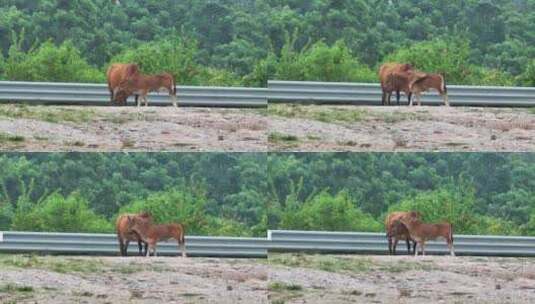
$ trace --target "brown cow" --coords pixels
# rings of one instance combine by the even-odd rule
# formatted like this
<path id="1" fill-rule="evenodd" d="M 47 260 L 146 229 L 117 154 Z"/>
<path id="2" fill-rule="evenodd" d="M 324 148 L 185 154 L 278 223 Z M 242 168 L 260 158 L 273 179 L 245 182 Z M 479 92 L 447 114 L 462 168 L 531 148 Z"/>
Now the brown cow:
<path id="1" fill-rule="evenodd" d="M 135 74 L 139 73 L 139 67 L 135 64 L 127 64 L 117 63 L 110 66 L 107 71 L 107 77 L 108 87 L 110 94 L 110 100 L 112 104 L 126 105 L 126 101 L 128 96 L 120 98 L 117 98 L 115 92 L 120 83 L 129 77 Z M 138 96 L 136 94 L 135 99 L 136 105 L 138 102 Z"/>
<path id="2" fill-rule="evenodd" d="M 152 75 L 134 74 L 123 80 L 115 90 L 116 97 L 125 98 L 132 94 L 138 94 L 145 102 L 145 106 L 148 106 L 147 96 L 149 92 L 166 90 L 169 93 L 174 107 L 177 107 L 176 98 L 176 85 L 173 76 L 168 73 L 160 73 L 162 74 Z M 136 104 L 140 106 L 141 102 Z"/>
<path id="3" fill-rule="evenodd" d="M 187 256 L 185 248 L 185 231 L 182 224 L 171 224 L 153 225 L 153 224 L 135 217 L 130 217 L 129 222 L 133 230 L 137 232 L 143 241 L 147 243 L 149 249 L 146 254 L 147 258 L 151 253 L 155 256 L 157 256 L 156 251 L 156 246 L 158 241 L 164 241 L 171 238 L 176 239 L 183 257 Z"/>
<path id="4" fill-rule="evenodd" d="M 381 85 L 382 93 L 382 105 L 390 105 L 390 101 L 392 92 L 396 92 L 397 105 L 400 105 L 400 91 L 404 91 L 408 98 L 409 102 L 411 101 L 411 97 L 412 95 L 409 89 L 409 76 L 406 74 L 413 69 L 412 65 L 408 64 L 394 63 L 386 63 L 380 66 L 379 73 L 379 77 Z"/>
<path id="5" fill-rule="evenodd" d="M 405 217 L 410 216 L 410 212 L 391 212 L 385 219 L 385 225 L 386 235 L 388 240 L 389 252 L 390 255 L 396 255 L 396 250 L 397 244 L 400 239 L 406 240 L 407 248 L 409 254 L 411 254 L 411 247 L 410 243 L 412 240 L 414 250 L 416 250 L 417 243 L 411 238 L 407 229 L 399 220 Z M 420 219 L 420 212 L 415 213 Z"/>
<path id="6" fill-rule="evenodd" d="M 127 256 L 127 252 L 128 246 L 130 241 L 137 241 L 139 249 L 139 254 L 143 256 L 142 247 L 143 242 L 145 246 L 145 254 L 147 251 L 147 243 L 142 241 L 138 233 L 132 230 L 132 226 L 130 224 L 130 219 L 134 218 L 150 223 L 152 220 L 152 216 L 145 212 L 138 214 L 123 214 L 118 217 L 116 221 L 116 230 L 120 248 L 120 254 L 123 256 Z"/>
<path id="7" fill-rule="evenodd" d="M 425 255 L 425 242 L 429 240 L 433 240 L 438 238 L 442 238 L 446 239 L 451 256 L 455 256 L 453 244 L 453 229 L 451 223 L 430 224 L 424 223 L 419 219 L 415 217 L 415 213 L 411 212 L 409 217 L 401 218 L 399 221 L 404 224 L 407 228 L 411 237 L 419 244 L 421 249 L 422 255 Z M 415 255 L 416 257 L 418 253 L 416 249 Z"/>
<path id="8" fill-rule="evenodd" d="M 415 95 L 418 105 L 422 106 L 421 105 L 421 93 L 427 91 L 432 88 L 436 90 L 443 98 L 445 106 L 449 106 L 449 103 L 447 93 L 447 88 L 445 80 L 443 76 L 439 74 L 428 74 L 424 73 L 424 76 L 414 77 L 413 75 L 411 78 L 411 82 L 409 85 L 410 91 Z M 412 99 L 410 102 L 410 106 L 412 106 Z"/>

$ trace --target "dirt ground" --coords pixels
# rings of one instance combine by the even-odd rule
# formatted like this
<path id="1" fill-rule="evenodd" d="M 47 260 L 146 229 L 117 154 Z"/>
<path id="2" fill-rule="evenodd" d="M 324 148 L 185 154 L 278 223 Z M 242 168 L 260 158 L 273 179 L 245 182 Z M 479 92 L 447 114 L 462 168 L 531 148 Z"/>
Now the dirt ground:
<path id="1" fill-rule="evenodd" d="M 0 105 L 0 151 L 35 151 L 44 152 L 67 151 L 219 151 L 259 152 L 267 150 L 266 109 L 183 108 L 163 107 L 151 107 L 139 109 L 135 107 L 40 106 L 16 105 Z"/>
<path id="2" fill-rule="evenodd" d="M 400 256 L 308 255 L 295 254 L 271 254 L 267 260 L 164 257 L 153 258 L 135 257 L 79 257 L 20 255 L 0 255 L 0 303 L 205 303 L 334 303 L 526 303 L 535 303 L 535 264 L 533 259 L 514 258 L 428 256 L 424 257 Z"/>
<path id="3" fill-rule="evenodd" d="M 266 261 L 223 259 L 164 257 L 153 258 L 133 257 L 124 258 L 114 257 L 44 257 L 8 255 L 0 257 L 0 303 L 155 303 L 267 303 L 267 276 L 268 266 Z"/>
<path id="4" fill-rule="evenodd" d="M 423 303 L 535 303 L 535 263 L 534 259 L 432 256 L 421 257 L 403 256 L 392 257 L 386 256 L 318 256 L 277 255 L 270 256 L 269 297 L 272 303 Z"/>
<path id="5" fill-rule="evenodd" d="M 269 104 L 268 109 L 269 150 L 276 151 L 371 151 L 378 152 L 409 151 L 535 151 L 535 110 L 527 108 L 499 108 L 426 106 L 420 107 L 397 106 L 385 107 L 359 106 L 303 105 Z"/>

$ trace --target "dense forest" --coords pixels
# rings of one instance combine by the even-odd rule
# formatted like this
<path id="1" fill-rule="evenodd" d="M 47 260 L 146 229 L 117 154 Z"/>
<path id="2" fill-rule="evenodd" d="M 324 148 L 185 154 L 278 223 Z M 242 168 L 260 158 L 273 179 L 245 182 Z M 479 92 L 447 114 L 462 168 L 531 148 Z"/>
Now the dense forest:
<path id="1" fill-rule="evenodd" d="M 266 155 L 251 153 L 131 153 L 25 153 L 21 154 L 3 154 L 0 158 L 0 230 L 59 231 L 84 232 L 113 232 L 116 214 L 133 211 L 150 211 L 158 222 L 183 222 L 188 228 L 188 233 L 200 235 L 264 235 L 266 231 Z"/>
<path id="2" fill-rule="evenodd" d="M 158 222 L 180 221 L 186 224 L 189 233 L 203 235 L 263 236 L 268 228 L 317 230 L 382 231 L 385 213 L 396 210 L 419 210 L 427 221 L 450 220 L 458 233 L 526 235 L 535 235 L 535 154 L 454 153 L 231 153 L 26 153 L 26 154 L 0 154 L 0 230 L 95 232 L 112 232 L 114 220 L 119 213 L 144 210 L 152 213 Z"/>
<path id="3" fill-rule="evenodd" d="M 453 1 L 411 0 L 384 1 L 380 0 L 226 0 L 195 1 L 191 0 L 122 0 L 119 5 L 109 0 L 2 0 L 0 6 L 0 79 L 14 80 L 103 82 L 105 69 L 112 62 L 137 62 L 146 73 L 165 70 L 173 73 L 181 84 L 264 86 L 267 78 L 276 79 L 375 82 L 377 66 L 386 61 L 410 62 L 420 69 L 444 73 L 450 83 L 468 84 L 523 85 L 535 86 L 535 0 L 457 0 Z"/>

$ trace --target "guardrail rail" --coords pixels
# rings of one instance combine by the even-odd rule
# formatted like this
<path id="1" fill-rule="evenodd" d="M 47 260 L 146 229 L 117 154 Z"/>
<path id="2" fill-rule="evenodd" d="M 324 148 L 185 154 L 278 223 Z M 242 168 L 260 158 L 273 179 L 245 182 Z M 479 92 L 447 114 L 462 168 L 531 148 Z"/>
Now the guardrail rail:
<path id="1" fill-rule="evenodd" d="M 388 246 L 386 238 L 384 233 L 333 232 L 301 231 L 270 230 L 267 235 L 270 242 L 270 250 L 282 252 L 302 251 L 306 252 L 333 253 L 378 254 L 386 254 Z M 455 253 L 459 255 L 490 256 L 508 256 L 521 257 L 526 256 L 535 257 L 535 237 L 498 236 L 454 235 L 454 243 Z M 426 253 L 433 254 L 449 254 L 445 240 L 426 242 Z M 406 253 L 406 248 L 403 241 L 398 246 L 398 253 Z"/>
<path id="2" fill-rule="evenodd" d="M 388 254 L 385 233 L 338 232 L 306 231 L 269 230 L 266 238 L 220 237 L 192 236 L 186 236 L 186 250 L 189 255 L 194 256 L 255 258 L 266 258 L 270 252 L 300 252 L 323 253 L 368 254 Z M 22 232 L 8 232 L 0 232 L 0 252 L 33 252 L 58 254 L 118 255 L 118 244 L 116 235 L 112 234 Z M 461 255 L 487 256 L 535 257 L 535 237 L 497 236 L 454 235 L 454 245 L 456 254 Z M 178 243 L 169 241 L 158 243 L 158 255 L 179 255 Z M 449 254 L 445 241 L 433 241 L 426 244 L 426 254 Z M 137 255 L 138 250 L 136 242 L 131 242 L 129 248 L 129 255 Z M 406 249 L 402 241 L 398 246 L 398 254 L 404 254 Z"/>
<path id="3" fill-rule="evenodd" d="M 268 80 L 268 88 L 223 87 L 178 86 L 177 91 L 179 106 L 236 107 L 267 107 L 268 102 L 283 102 L 290 103 L 294 102 L 320 104 L 381 105 L 381 90 L 379 84 L 367 83 L 350 83 Z M 0 102 L 22 102 L 44 104 L 109 105 L 109 93 L 106 84 L 58 83 L 40 82 L 0 81 Z M 535 88 L 531 87 L 464 86 L 453 85 L 448 87 L 449 102 L 453 105 L 476 106 L 498 106 L 521 107 L 535 106 Z M 165 93 L 149 94 L 149 104 L 159 106 L 172 105 L 169 98 Z M 442 105 L 442 99 L 435 91 L 423 94 L 422 101 L 425 105 Z M 402 104 L 406 104 L 407 98 L 402 96 Z M 129 104 L 133 104 L 133 97 L 129 97 Z M 391 103 L 395 103 L 394 96 Z"/>
<path id="4" fill-rule="evenodd" d="M 365 83 L 347 83 L 268 80 L 269 102 L 294 102 L 318 104 L 343 104 L 366 105 L 381 105 L 382 92 L 379 84 Z M 501 106 L 520 107 L 535 106 L 535 87 L 508 87 L 486 86 L 464 86 L 452 85 L 447 87 L 449 100 L 451 105 L 474 106 Z M 442 97 L 432 90 L 422 95 L 422 105 L 443 105 Z M 401 99 L 401 105 L 407 105 L 407 97 L 402 94 Z M 395 96 L 393 96 L 390 103 L 395 104 Z"/>
<path id="5" fill-rule="evenodd" d="M 35 252 L 53 254 L 77 254 L 100 255 L 118 255 L 119 250 L 117 236 L 113 234 L 62 233 L 24 232 L 0 232 L 0 252 Z M 267 258 L 266 242 L 268 241 L 264 238 L 211 237 L 199 236 L 186 236 L 186 252 L 191 256 L 229 257 L 248 258 Z M 179 255 L 179 250 L 177 242 L 158 242 L 157 255 Z M 129 255 L 138 255 L 137 242 L 130 242 L 128 250 Z"/>
<path id="6" fill-rule="evenodd" d="M 0 101 L 7 102 L 22 102 L 42 104 L 110 105 L 110 94 L 106 84 L 59 83 L 43 82 L 24 82 L 0 81 Z M 179 106 L 231 107 L 267 107 L 267 89 L 261 88 L 227 87 L 177 86 L 177 97 Z M 167 93 L 152 93 L 148 95 L 149 105 L 163 106 L 172 104 Z M 129 97 L 129 104 L 134 104 L 134 97 Z"/>

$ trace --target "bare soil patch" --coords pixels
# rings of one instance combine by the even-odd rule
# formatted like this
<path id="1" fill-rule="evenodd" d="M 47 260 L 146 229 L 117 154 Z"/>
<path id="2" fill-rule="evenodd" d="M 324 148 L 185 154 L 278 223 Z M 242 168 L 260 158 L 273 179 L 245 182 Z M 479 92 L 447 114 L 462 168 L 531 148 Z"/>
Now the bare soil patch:
<path id="1" fill-rule="evenodd" d="M 268 143 L 270 151 L 370 151 L 379 152 L 402 151 L 520 151 L 535 151 L 535 113 L 534 109 L 516 108 L 445 107 L 410 107 L 406 106 L 396 107 L 305 105 L 272 104 L 268 105 Z"/>
<path id="2" fill-rule="evenodd" d="M 267 303 L 267 284 L 268 273 L 267 264 L 251 260 L 162 257 L 154 258 L 132 257 L 125 258 L 111 257 L 39 257 L 10 255 L 0 257 L 0 303 L 213 303 Z"/>
<path id="3" fill-rule="evenodd" d="M 403 256 L 338 256 L 270 255 L 269 296 L 271 303 L 483 303 L 535 303 L 535 266 L 533 259 L 432 256 L 421 257 Z"/>
<path id="4" fill-rule="evenodd" d="M 0 151 L 96 151 L 241 151 L 258 152 L 267 150 L 266 109 L 181 108 L 165 107 L 96 107 L 74 106 L 34 106 L 5 104 L 0 106 Z"/>

